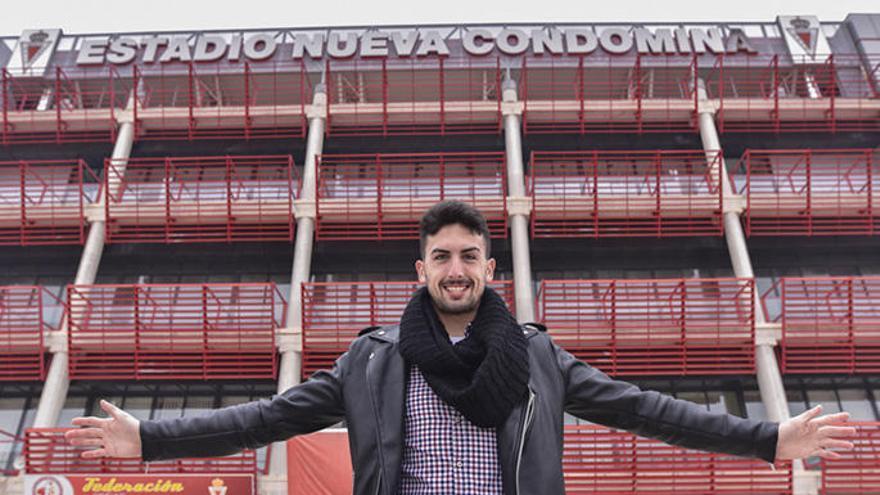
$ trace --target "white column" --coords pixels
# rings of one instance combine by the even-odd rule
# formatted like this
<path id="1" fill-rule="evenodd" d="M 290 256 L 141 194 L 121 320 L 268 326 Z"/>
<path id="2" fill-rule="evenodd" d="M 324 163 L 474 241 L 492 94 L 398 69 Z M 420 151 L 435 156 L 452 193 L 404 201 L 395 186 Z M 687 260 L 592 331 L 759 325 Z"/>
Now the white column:
<path id="1" fill-rule="evenodd" d="M 69 425 L 56 425 L 66 399 L 70 381 L 68 373 L 68 351 L 65 344 L 56 346 L 42 391 L 33 427 L 61 427 Z M 94 283 L 103 252 L 105 241 L 105 220 L 91 221 L 88 235 L 80 261 L 74 282 L 75 285 L 90 284 Z M 117 171 L 123 174 L 133 144 L 134 128 L 133 121 L 121 122 L 112 156 Z M 69 323 L 64 317 L 57 342 L 66 342 Z M 98 200 L 98 205 L 102 205 L 106 198 L 106 190 Z"/>
<path id="2" fill-rule="evenodd" d="M 772 346 L 765 344 L 756 345 L 756 360 L 758 384 L 762 399 L 770 420 L 775 421 L 782 421 L 790 417 L 784 388 L 780 371 Z M 742 278 L 755 278 L 738 211 L 723 211 L 723 220 L 725 236 L 735 275 Z M 720 142 L 714 122 L 714 110 L 707 98 L 704 82 L 698 79 L 697 88 L 700 105 L 698 117 L 700 134 L 704 150 L 708 153 L 721 150 Z M 727 170 L 723 157 L 721 157 L 720 165 L 721 183 L 725 197 L 735 196 L 735 192 L 728 179 Z M 755 313 L 756 325 L 765 325 L 763 312 L 758 309 Z M 760 300 L 756 290 L 754 295 L 756 308 L 760 308 Z"/>
<path id="3" fill-rule="evenodd" d="M 302 328 L 301 324 L 302 312 L 302 300 L 301 285 L 310 278 L 315 226 L 315 208 L 317 173 L 317 160 L 323 149 L 327 100 L 324 84 L 318 84 L 315 89 L 312 108 L 310 112 L 306 151 L 303 169 L 301 195 L 297 202 L 297 223 L 287 318 L 280 345 L 281 358 L 277 388 L 279 394 L 300 382 L 302 364 Z M 287 471 L 286 452 L 286 443 L 278 442 L 272 446 L 272 455 L 270 465 L 270 475 L 279 483 L 286 478 Z M 267 488 L 264 492 L 287 491 L 282 482 L 275 490 Z"/>
<path id="4" fill-rule="evenodd" d="M 522 154 L 521 125 L 520 118 L 521 108 L 518 104 L 516 82 L 507 78 L 503 84 L 504 126 L 507 169 L 509 219 L 514 275 L 514 286 L 517 320 L 522 323 L 536 321 L 535 300 L 533 288 L 530 259 L 529 230 L 529 211 L 526 193 L 524 167 Z"/>
<path id="5" fill-rule="evenodd" d="M 779 423 L 790 418 L 785 389 L 773 346 L 765 343 L 756 343 L 755 354 L 759 391 L 769 419 Z M 723 221 L 724 231 L 733 269 L 736 276 L 742 278 L 755 278 L 743 229 L 737 210 L 723 211 Z M 714 120 L 714 108 L 708 100 L 704 81 L 698 78 L 697 85 L 699 104 L 698 116 L 701 141 L 707 155 L 721 150 L 720 142 Z M 793 495 L 815 495 L 819 482 L 818 473 L 805 471 L 801 461 L 794 461 L 793 466 Z M 722 191 L 726 198 L 734 197 L 736 192 L 730 183 L 723 155 L 720 159 L 719 169 Z M 755 291 L 754 296 L 756 326 L 761 327 L 767 323 L 761 310 L 759 294 Z M 725 209 L 729 208 L 729 201 L 725 201 Z"/>

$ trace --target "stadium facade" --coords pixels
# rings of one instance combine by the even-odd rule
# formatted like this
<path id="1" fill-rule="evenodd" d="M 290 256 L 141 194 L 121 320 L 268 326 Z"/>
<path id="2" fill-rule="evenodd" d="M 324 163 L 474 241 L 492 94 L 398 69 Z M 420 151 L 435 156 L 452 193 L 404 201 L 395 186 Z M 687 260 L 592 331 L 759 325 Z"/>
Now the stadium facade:
<path id="1" fill-rule="evenodd" d="M 816 405 L 851 412 L 861 428 L 856 450 L 838 462 L 810 460 L 772 470 L 760 463 L 674 449 L 568 418 L 564 459 L 570 493 L 876 493 L 880 488 L 880 404 L 880 153 L 880 14 L 851 14 L 838 23 L 787 14 L 766 22 L 396 26 L 68 35 L 57 29 L 31 29 L 1 39 L 0 237 L 0 492 L 29 494 L 82 473 L 123 476 L 191 473 L 257 476 L 259 492 L 286 492 L 287 464 L 281 446 L 226 459 L 152 464 L 82 461 L 59 437 L 72 416 L 97 413 L 97 399 L 108 398 L 140 418 L 175 417 L 269 396 L 333 362 L 362 328 L 395 322 L 414 287 L 418 217 L 434 201 L 455 198 L 475 203 L 489 219 L 499 271 L 495 284 L 522 322 L 541 322 L 560 345 L 610 374 L 722 411 L 777 421 Z"/>

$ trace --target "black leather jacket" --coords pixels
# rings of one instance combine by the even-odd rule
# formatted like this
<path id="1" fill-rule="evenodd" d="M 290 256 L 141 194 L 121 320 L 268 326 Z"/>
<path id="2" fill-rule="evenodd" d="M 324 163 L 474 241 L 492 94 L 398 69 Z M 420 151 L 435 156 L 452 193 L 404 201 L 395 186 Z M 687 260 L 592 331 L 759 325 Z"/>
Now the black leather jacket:
<path id="1" fill-rule="evenodd" d="M 222 409 L 203 417 L 141 422 L 142 455 L 145 461 L 171 458 L 227 455 L 244 448 L 255 448 L 299 434 L 313 432 L 346 420 L 355 475 L 353 493 L 397 495 L 403 445 L 407 366 L 398 351 L 398 327 L 377 329 L 355 340 L 347 353 L 340 357 L 332 370 L 317 372 L 307 381 L 273 398 Z M 556 346 L 546 334 L 526 325 L 530 360 L 530 399 L 515 409 L 496 435 L 505 495 L 564 494 L 561 460 L 563 445 L 563 411 L 590 421 L 684 447 L 761 458 L 772 463 L 774 459 L 777 435 L 776 423 L 750 421 L 729 415 L 709 413 L 703 407 L 649 391 L 641 391 L 630 383 L 613 380 Z"/>

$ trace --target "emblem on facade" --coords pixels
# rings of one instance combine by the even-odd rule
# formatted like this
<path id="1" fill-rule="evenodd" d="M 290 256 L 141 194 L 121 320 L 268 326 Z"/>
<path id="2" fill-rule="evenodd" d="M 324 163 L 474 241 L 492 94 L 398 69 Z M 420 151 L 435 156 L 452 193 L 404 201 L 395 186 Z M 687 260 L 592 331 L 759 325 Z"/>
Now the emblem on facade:
<path id="1" fill-rule="evenodd" d="M 210 495 L 226 495 L 228 487 L 227 487 L 222 479 L 218 478 L 214 478 L 211 482 L 211 486 L 208 489 Z"/>
<path id="2" fill-rule="evenodd" d="M 51 477 L 42 477 L 34 483 L 30 495 L 64 495 L 63 487 L 59 481 Z"/>
<path id="3" fill-rule="evenodd" d="M 789 26 L 788 31 L 792 36 L 802 47 L 809 54 L 815 54 L 818 37 L 818 27 L 812 25 L 809 20 L 799 17 L 795 17 L 789 21 Z"/>
<path id="4" fill-rule="evenodd" d="M 30 33 L 26 40 L 22 40 L 20 44 L 22 63 L 23 68 L 27 69 L 31 67 L 36 59 L 47 49 L 52 45 L 52 40 L 50 34 L 42 30 Z"/>

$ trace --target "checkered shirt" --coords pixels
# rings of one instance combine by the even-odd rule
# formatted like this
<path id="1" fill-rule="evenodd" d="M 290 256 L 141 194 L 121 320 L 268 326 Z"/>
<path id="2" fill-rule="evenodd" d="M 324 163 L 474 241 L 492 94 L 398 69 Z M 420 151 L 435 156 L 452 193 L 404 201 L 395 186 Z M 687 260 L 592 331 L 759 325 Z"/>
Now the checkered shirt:
<path id="1" fill-rule="evenodd" d="M 502 478 L 497 456 L 496 428 L 481 428 L 474 425 L 454 408 L 442 401 L 430 387 L 416 365 L 412 366 L 407 388 L 404 449 L 401 471 L 400 495 L 502 495 Z"/>

